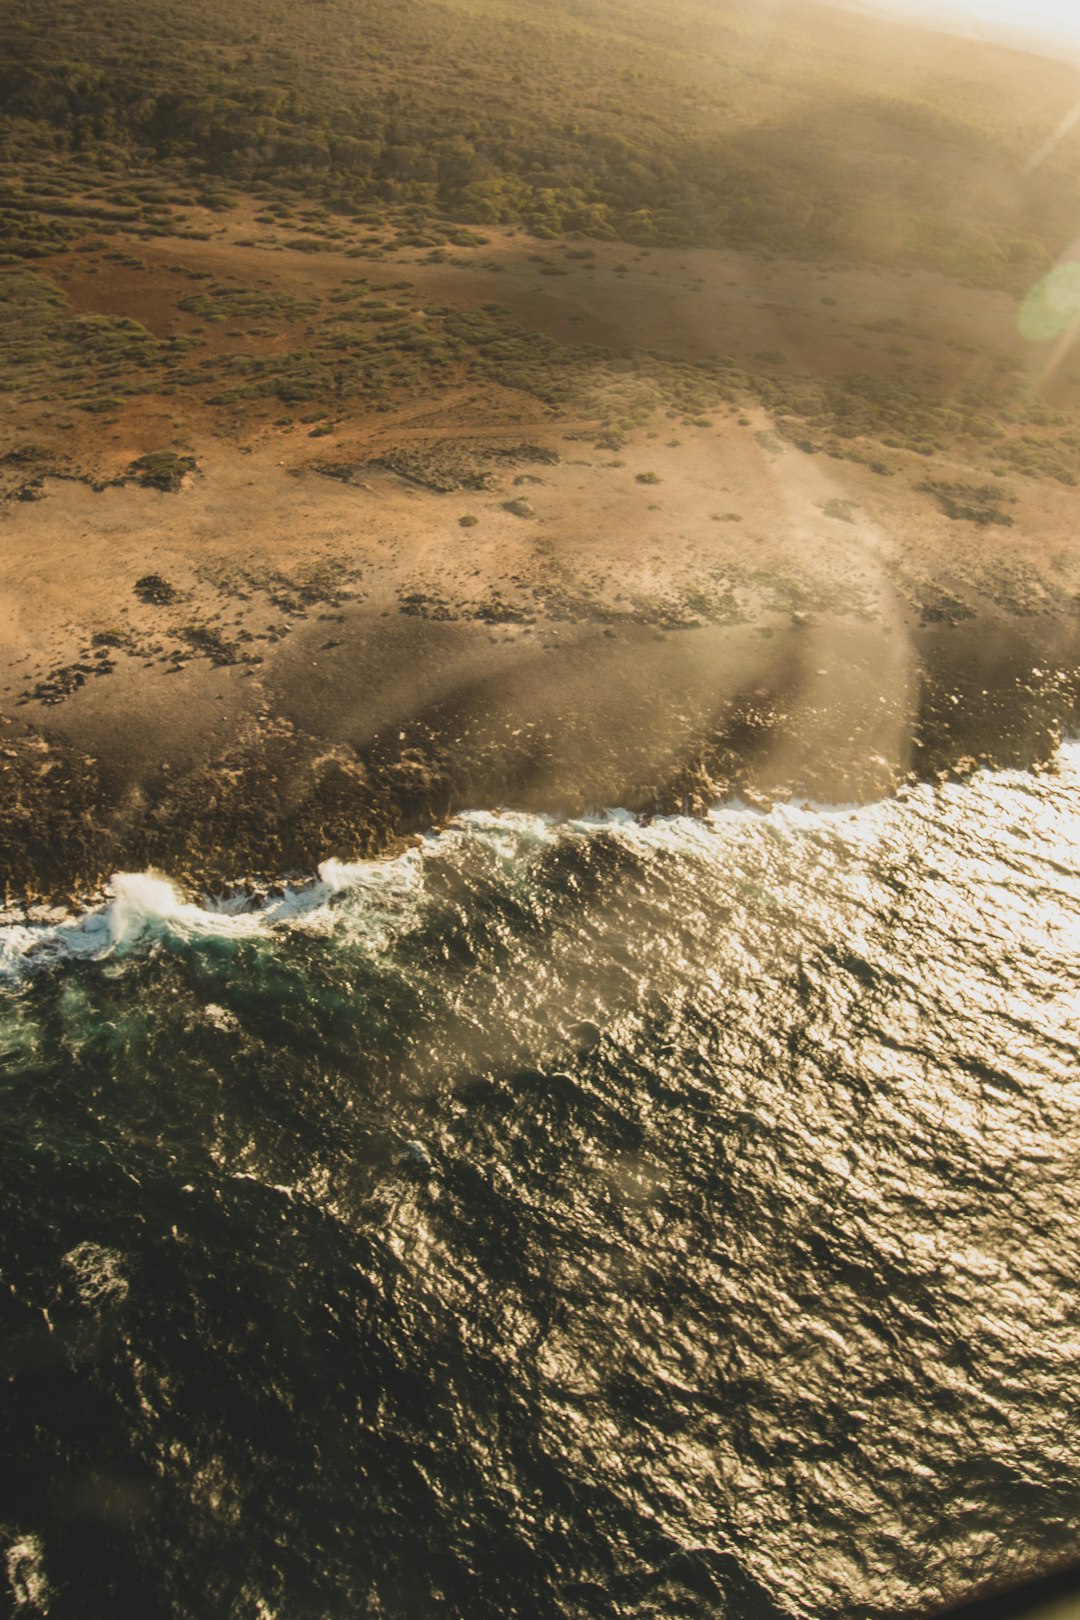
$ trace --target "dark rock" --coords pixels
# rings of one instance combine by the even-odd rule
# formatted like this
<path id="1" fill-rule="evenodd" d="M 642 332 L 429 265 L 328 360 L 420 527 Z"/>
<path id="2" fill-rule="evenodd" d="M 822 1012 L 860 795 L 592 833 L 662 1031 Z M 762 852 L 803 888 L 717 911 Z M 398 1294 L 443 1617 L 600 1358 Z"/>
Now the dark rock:
<path id="1" fill-rule="evenodd" d="M 402 1167 L 418 1175 L 425 1176 L 430 1174 L 434 1167 L 432 1157 L 423 1143 L 418 1140 L 411 1140 L 406 1143 L 399 1161 Z"/>
<path id="2" fill-rule="evenodd" d="M 159 575 L 151 574 L 140 578 L 135 582 L 134 591 L 139 599 L 149 605 L 168 605 L 176 599 L 178 593 L 172 585 Z"/>
<path id="3" fill-rule="evenodd" d="M 567 1037 L 579 1053 L 593 1050 L 600 1045 L 603 1037 L 601 1029 L 594 1023 L 588 1020 L 581 1020 L 569 1027 L 566 1032 Z"/>

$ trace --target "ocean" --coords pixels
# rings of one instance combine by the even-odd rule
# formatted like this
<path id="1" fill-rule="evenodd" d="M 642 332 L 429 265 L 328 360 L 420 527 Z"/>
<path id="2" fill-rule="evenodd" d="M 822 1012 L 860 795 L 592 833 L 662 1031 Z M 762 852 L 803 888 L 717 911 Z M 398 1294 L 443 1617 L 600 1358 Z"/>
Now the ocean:
<path id="1" fill-rule="evenodd" d="M 721 807 L 704 820 L 466 814 L 392 860 L 324 866 L 311 886 L 188 904 L 158 876 L 118 876 L 108 905 L 0 932 L 0 1304 L 3 1326 L 0 1613 L 57 1620 L 328 1620 L 333 1617 L 864 1619 L 924 1612 L 982 1581 L 1074 1552 L 1080 1523 L 1080 1078 L 1080 745 L 1065 744 L 1055 772 L 986 772 L 863 807 Z"/>

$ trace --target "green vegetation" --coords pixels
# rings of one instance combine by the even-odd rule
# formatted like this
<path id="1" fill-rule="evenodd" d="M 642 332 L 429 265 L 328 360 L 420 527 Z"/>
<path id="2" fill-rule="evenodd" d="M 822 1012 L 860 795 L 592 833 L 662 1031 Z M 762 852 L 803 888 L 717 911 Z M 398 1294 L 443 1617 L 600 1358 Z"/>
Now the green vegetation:
<path id="1" fill-rule="evenodd" d="M 142 577 L 134 583 L 134 591 L 139 600 L 148 605 L 168 605 L 176 599 L 177 593 L 176 589 L 160 575 L 152 574 Z"/>
<path id="2" fill-rule="evenodd" d="M 989 525 L 1012 526 L 1013 517 L 1003 510 L 1004 504 L 1015 502 L 1015 496 L 998 485 L 957 481 L 927 480 L 916 487 L 935 496 L 946 515 L 952 519 L 969 521 L 981 526 Z"/>
<path id="3" fill-rule="evenodd" d="M 0 264 L 8 264 L 16 261 L 46 257 L 66 247 L 79 233 L 78 227 L 70 222 L 34 211 L 0 207 Z"/>
<path id="4" fill-rule="evenodd" d="M 211 322 L 223 322 L 227 320 L 278 318 L 293 320 L 316 314 L 319 308 L 318 300 L 302 300 L 283 294 L 232 284 L 216 284 L 212 288 L 180 298 L 177 307 L 182 311 L 202 317 Z"/>
<path id="5" fill-rule="evenodd" d="M 852 95 L 850 64 L 873 45 L 867 18 L 793 3 L 760 27 L 735 0 L 675 0 L 663 6 L 641 0 L 416 0 L 408 7 L 386 7 L 377 0 L 322 0 L 297 12 L 275 0 L 240 5 L 112 0 L 88 9 L 69 0 L 10 0 L 0 25 L 0 253 L 27 258 L 52 251 L 86 230 L 208 234 L 197 221 L 176 222 L 175 209 L 227 214 L 242 189 L 261 202 L 263 227 L 301 227 L 288 245 L 312 253 L 341 237 L 340 218 L 378 227 L 393 209 L 397 242 L 431 248 L 479 240 L 470 226 L 522 222 L 541 237 L 575 233 L 650 243 L 737 242 L 783 252 L 927 266 L 982 284 L 1029 288 L 1074 233 L 1072 176 L 1080 135 L 1071 131 L 1034 174 L 1022 178 L 1026 158 L 1074 101 L 1071 74 L 1048 64 L 1018 79 L 1006 53 L 983 53 L 968 71 L 912 33 L 908 52 L 874 53 L 874 92 Z"/>
<path id="6" fill-rule="evenodd" d="M 407 245 L 434 262 L 457 262 L 445 248 L 482 246 L 484 226 L 521 223 L 553 244 L 530 256 L 540 276 L 593 275 L 595 249 L 556 238 L 623 237 L 642 244 L 716 242 L 896 266 L 928 266 L 985 286 L 1031 289 L 1041 324 L 1075 315 L 1075 278 L 1045 273 L 1074 230 L 1072 202 L 1080 129 L 1068 130 L 1038 170 L 1020 179 L 1036 139 L 1073 103 L 1071 76 L 1035 59 L 1023 75 L 1004 51 L 943 67 L 916 32 L 894 62 L 875 59 L 873 95 L 845 90 L 851 60 L 873 40 L 867 18 L 793 2 L 759 34 L 735 0 L 549 0 L 419 0 L 407 9 L 366 0 L 322 0 L 297 16 L 277 0 L 237 7 L 110 0 L 90 12 L 69 0 L 12 0 L 0 23 L 0 381 L 19 407 L 54 402 L 110 422 L 142 395 L 161 394 L 221 413 L 294 411 L 313 439 L 330 439 L 353 412 L 387 412 L 407 399 L 475 385 L 529 394 L 553 418 L 573 413 L 595 421 L 597 447 L 619 450 L 623 436 L 665 410 L 673 423 L 707 428 L 717 407 L 767 409 L 776 427 L 766 449 L 795 448 L 859 462 L 884 476 L 897 469 L 887 452 L 956 453 L 992 471 L 1078 482 L 1080 430 L 1071 417 L 1031 401 L 1016 361 L 956 338 L 965 376 L 953 390 L 919 356 L 902 316 L 882 315 L 847 333 L 880 369 L 843 377 L 802 375 L 779 347 L 760 348 L 750 364 L 558 342 L 528 329 L 495 304 L 465 309 L 425 302 L 406 282 L 375 290 L 357 275 L 317 298 L 176 263 L 162 270 L 140 236 L 208 237 L 241 201 L 256 204 L 253 243 L 360 257 Z M 168 321 L 74 308 L 44 265 L 62 251 L 67 265 L 114 287 L 150 274 L 184 279 L 160 283 Z M 941 483 L 924 485 L 946 510 L 976 522 L 1009 522 L 1000 497 Z M 188 469 L 176 457 L 130 475 L 174 489 Z M 8 493 L 36 499 L 40 468 Z"/>
<path id="7" fill-rule="evenodd" d="M 892 471 L 885 451 L 898 448 L 928 456 L 949 448 L 998 468 L 1073 484 L 1080 478 L 1080 430 L 1072 417 L 1029 400 L 1021 377 L 988 353 L 958 392 L 949 393 L 929 376 L 923 381 L 889 372 L 826 379 L 769 368 L 752 372 L 728 360 L 686 360 L 643 350 L 616 352 L 594 345 L 566 345 L 531 331 L 494 303 L 472 310 L 421 303 L 408 286 L 374 293 L 360 277 L 321 300 L 208 278 L 195 293 L 181 291 L 174 308 L 217 329 L 213 347 L 196 331 L 160 338 L 129 317 L 72 312 L 62 289 L 45 272 L 20 265 L 0 270 L 0 383 L 19 406 L 62 400 L 88 413 L 109 416 L 143 394 L 176 395 L 210 408 L 309 406 L 301 419 L 313 437 L 327 437 L 350 410 L 386 412 L 408 398 L 478 383 L 523 392 L 542 402 L 551 416 L 586 413 L 597 421 L 596 448 L 619 449 L 624 432 L 651 421 L 659 408 L 689 424 L 709 426 L 709 410 L 753 402 L 768 408 L 776 429 L 761 440 L 774 453 L 788 444 L 865 464 L 882 475 Z M 192 467 L 188 459 L 170 452 L 138 462 L 130 475 L 172 489 Z M 1000 509 L 1004 496 L 992 485 L 992 505 L 978 495 L 983 486 L 924 484 L 941 501 L 984 512 Z M 657 473 L 635 474 L 641 484 L 658 483 Z M 971 519 L 1006 523 L 1006 514 Z"/>
<path id="8" fill-rule="evenodd" d="M 22 400 L 69 399 L 88 412 L 102 414 L 119 409 L 129 393 L 148 388 L 148 377 L 157 378 L 198 340 L 180 338 L 161 341 L 139 322 L 128 317 L 70 312 L 64 293 L 48 276 L 21 268 L 0 270 L 0 385 Z"/>
<path id="9" fill-rule="evenodd" d="M 166 492 L 174 492 L 180 488 L 185 477 L 196 470 L 196 462 L 194 457 L 171 451 L 161 451 L 145 454 L 132 463 L 128 470 L 129 475 L 145 486 L 156 488 Z"/>

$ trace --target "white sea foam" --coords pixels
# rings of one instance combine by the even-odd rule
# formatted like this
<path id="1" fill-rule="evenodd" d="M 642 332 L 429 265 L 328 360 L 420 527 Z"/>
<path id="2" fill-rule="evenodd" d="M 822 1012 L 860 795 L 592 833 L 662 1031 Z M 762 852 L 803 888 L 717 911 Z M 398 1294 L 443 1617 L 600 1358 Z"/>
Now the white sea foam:
<path id="1" fill-rule="evenodd" d="M 245 893 L 205 898 L 201 904 L 184 900 L 170 881 L 156 873 L 117 873 L 107 885 L 108 902 L 77 915 L 58 913 L 54 908 L 19 921 L 0 923 L 0 979 L 17 977 L 30 965 L 44 966 L 63 958 L 105 959 L 166 939 L 188 941 L 216 937 L 237 939 L 258 936 L 277 925 L 319 920 L 327 916 L 332 902 L 345 893 L 363 895 L 375 903 L 384 898 L 418 892 L 422 884 L 422 855 L 414 848 L 392 858 L 345 863 L 331 858 L 321 863 L 312 881 L 286 886 L 264 898 Z"/>
<path id="2" fill-rule="evenodd" d="M 215 1003 L 208 1003 L 203 1009 L 203 1016 L 212 1027 L 220 1032 L 225 1032 L 239 1028 L 239 1022 L 235 1015 L 227 1009 Z"/>
<path id="3" fill-rule="evenodd" d="M 679 815 L 644 819 L 620 808 L 569 819 L 520 812 L 475 810 L 457 815 L 443 828 L 423 836 L 415 847 L 394 857 L 346 862 L 331 858 L 319 864 L 315 878 L 262 897 L 246 892 L 206 899 L 200 905 L 183 899 L 167 879 L 155 873 L 118 873 L 108 885 L 108 903 L 75 916 L 52 911 L 0 925 L 0 979 L 17 979 L 29 969 L 67 958 L 105 959 L 167 939 L 184 942 L 213 937 L 239 939 L 263 935 L 280 925 L 328 926 L 338 902 L 347 901 L 353 926 L 361 923 L 373 948 L 377 948 L 389 922 L 423 894 L 425 862 L 433 856 L 453 858 L 458 846 L 476 843 L 508 865 L 521 863 L 543 846 L 566 836 L 587 837 L 603 829 L 648 847 L 721 859 L 728 837 L 753 835 L 757 827 L 787 837 L 825 828 L 855 840 L 875 836 L 912 794 L 932 800 L 935 789 L 924 784 L 866 805 L 789 801 L 764 810 L 733 797 L 698 819 Z M 1069 739 L 1060 746 L 1059 778 L 1070 788 L 1080 786 L 1080 739 Z M 1032 779 L 1023 771 L 1006 773 L 1019 786 Z M 1002 774 L 979 771 L 972 782 Z M 955 784 L 949 791 L 963 793 L 968 784 Z"/>

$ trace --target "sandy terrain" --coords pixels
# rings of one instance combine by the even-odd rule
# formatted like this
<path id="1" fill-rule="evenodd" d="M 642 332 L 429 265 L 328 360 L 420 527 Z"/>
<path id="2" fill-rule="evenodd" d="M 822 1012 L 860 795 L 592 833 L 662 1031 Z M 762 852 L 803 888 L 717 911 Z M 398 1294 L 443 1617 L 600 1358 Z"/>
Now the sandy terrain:
<path id="1" fill-rule="evenodd" d="M 470 803 L 508 802 L 558 810 L 622 802 L 643 810 L 701 806 L 726 790 L 864 797 L 963 758 L 1039 758 L 1073 704 L 1080 586 L 1072 490 L 1014 477 L 1011 528 L 951 520 L 916 485 L 928 475 L 970 476 L 965 464 L 893 450 L 890 475 L 795 448 L 760 407 L 724 407 L 695 422 L 661 410 L 608 449 L 594 419 L 555 412 L 522 392 L 488 385 L 411 397 L 378 414 L 340 409 L 324 438 L 265 400 L 212 413 L 157 394 L 130 401 L 108 425 L 44 406 L 6 421 L 4 447 L 43 437 L 64 451 L 77 477 L 46 477 L 36 496 L 0 505 L 0 757 L 7 803 L 0 849 L 8 895 L 86 888 L 116 869 L 153 863 L 204 885 L 310 868 L 325 855 L 369 850 Z M 1022 348 L 1009 300 L 936 280 L 756 261 L 733 253 L 596 246 L 595 268 L 543 278 L 530 253 L 562 266 L 560 245 L 490 232 L 488 244 L 431 264 L 407 255 L 358 267 L 376 285 L 409 276 L 417 298 L 474 308 L 495 297 L 531 328 L 566 340 L 742 356 L 777 347 L 802 371 L 896 363 L 859 323 L 912 312 L 950 387 L 987 362 L 949 341 L 1012 352 L 1034 377 L 1046 358 Z M 89 265 L 85 253 L 50 262 L 76 310 L 133 315 L 160 337 L 182 328 L 175 297 L 192 267 L 323 295 L 359 272 L 355 257 L 237 246 L 250 223 L 234 218 L 209 242 L 138 243 L 144 267 Z M 437 492 L 370 463 L 401 448 L 489 455 L 482 488 Z M 108 482 L 144 452 L 165 446 L 191 453 L 198 466 L 175 492 Z"/>

